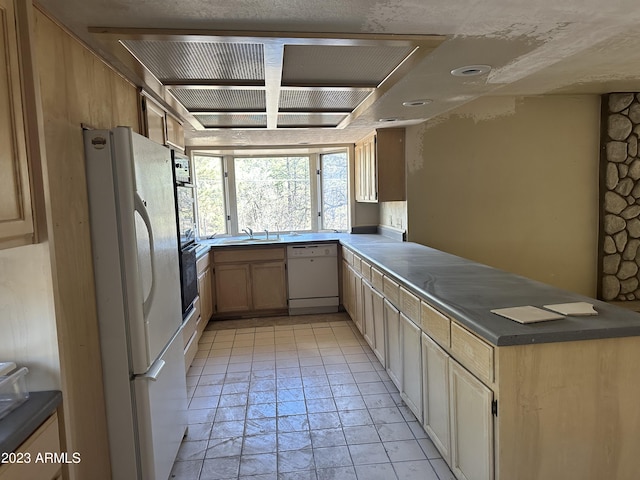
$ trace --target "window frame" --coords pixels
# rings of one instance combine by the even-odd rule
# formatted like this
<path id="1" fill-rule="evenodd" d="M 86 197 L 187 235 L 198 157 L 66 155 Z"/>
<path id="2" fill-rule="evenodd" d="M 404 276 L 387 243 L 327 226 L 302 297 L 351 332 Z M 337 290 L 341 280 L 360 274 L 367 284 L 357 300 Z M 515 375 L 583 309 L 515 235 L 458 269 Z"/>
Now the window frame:
<path id="1" fill-rule="evenodd" d="M 238 224 L 235 158 L 260 158 L 293 156 L 300 157 L 307 157 L 309 164 L 309 174 L 311 210 L 311 228 L 307 230 L 296 230 L 297 233 L 309 233 L 334 231 L 334 229 L 325 229 L 322 207 L 322 155 L 326 154 L 345 153 L 347 165 L 347 196 L 348 200 L 347 209 L 347 225 L 345 231 L 349 231 L 351 224 L 351 201 L 349 189 L 351 178 L 351 149 L 345 146 L 314 149 L 303 153 L 295 150 L 285 150 L 267 153 L 262 151 L 258 153 L 249 151 L 244 152 L 239 150 L 232 153 L 217 153 L 209 151 L 194 151 L 190 152 L 191 161 L 195 163 L 195 157 L 213 157 L 221 159 L 223 172 L 224 206 L 227 233 L 217 236 L 237 236 L 242 234 L 242 228 L 247 228 Z M 195 191 L 196 221 L 199 226 L 200 218 L 198 206 L 198 191 L 196 186 Z M 261 232 L 260 227 L 248 225 L 256 232 Z M 272 233 L 289 233 L 290 230 Z M 195 165 L 193 169 L 195 176 Z"/>

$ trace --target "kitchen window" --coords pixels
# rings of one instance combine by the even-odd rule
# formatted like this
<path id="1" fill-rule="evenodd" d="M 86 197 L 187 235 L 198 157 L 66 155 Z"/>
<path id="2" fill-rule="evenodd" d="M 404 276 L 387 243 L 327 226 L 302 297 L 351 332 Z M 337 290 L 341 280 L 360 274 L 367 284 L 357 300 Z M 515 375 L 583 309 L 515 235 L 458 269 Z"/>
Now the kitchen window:
<path id="1" fill-rule="evenodd" d="M 338 230 L 348 231 L 348 155 L 346 150 L 300 155 L 221 156 L 198 154 L 193 156 L 196 190 L 196 199 L 199 234 L 203 238 L 216 234 L 237 234 L 247 227 L 257 232 L 267 230 L 271 232 Z"/>

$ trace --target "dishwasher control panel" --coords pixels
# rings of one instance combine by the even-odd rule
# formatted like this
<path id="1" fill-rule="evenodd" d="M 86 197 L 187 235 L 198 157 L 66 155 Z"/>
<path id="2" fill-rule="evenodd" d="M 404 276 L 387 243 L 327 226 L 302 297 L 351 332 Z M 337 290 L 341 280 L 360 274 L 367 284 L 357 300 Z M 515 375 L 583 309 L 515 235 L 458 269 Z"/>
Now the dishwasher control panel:
<path id="1" fill-rule="evenodd" d="M 302 258 L 331 256 L 336 257 L 337 255 L 337 244 L 307 244 L 305 245 L 295 245 L 287 247 L 287 255 L 289 259 L 294 258 Z"/>

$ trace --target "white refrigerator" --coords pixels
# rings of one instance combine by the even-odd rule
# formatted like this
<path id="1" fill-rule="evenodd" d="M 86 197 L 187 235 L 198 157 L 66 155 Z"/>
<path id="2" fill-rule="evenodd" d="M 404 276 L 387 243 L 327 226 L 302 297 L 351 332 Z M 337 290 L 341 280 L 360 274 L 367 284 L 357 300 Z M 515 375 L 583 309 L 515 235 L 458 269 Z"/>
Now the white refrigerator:
<path id="1" fill-rule="evenodd" d="M 182 334 L 182 323 L 177 231 L 171 157 L 170 150 L 135 133 L 129 127 L 120 127 L 110 130 L 88 130 L 84 132 L 84 140 L 95 280 L 112 476 L 113 480 L 164 480 L 168 478 L 186 429 L 187 399 Z"/>

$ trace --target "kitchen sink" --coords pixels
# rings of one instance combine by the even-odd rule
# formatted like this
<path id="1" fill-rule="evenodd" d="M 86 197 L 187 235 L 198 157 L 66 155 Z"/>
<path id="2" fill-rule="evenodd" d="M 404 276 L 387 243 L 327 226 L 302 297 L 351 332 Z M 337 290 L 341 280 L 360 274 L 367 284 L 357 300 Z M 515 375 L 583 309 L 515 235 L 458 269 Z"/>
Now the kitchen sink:
<path id="1" fill-rule="evenodd" d="M 273 243 L 277 243 L 282 241 L 281 236 L 276 238 L 268 238 L 270 239 L 264 238 L 230 238 L 226 239 L 221 243 L 230 244 L 250 244 Z"/>

